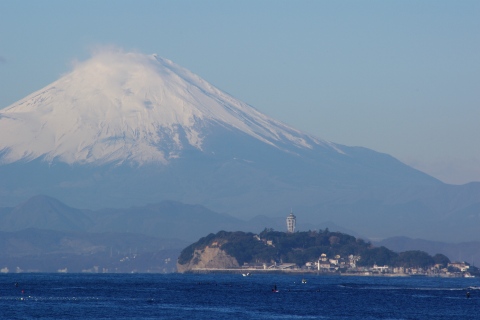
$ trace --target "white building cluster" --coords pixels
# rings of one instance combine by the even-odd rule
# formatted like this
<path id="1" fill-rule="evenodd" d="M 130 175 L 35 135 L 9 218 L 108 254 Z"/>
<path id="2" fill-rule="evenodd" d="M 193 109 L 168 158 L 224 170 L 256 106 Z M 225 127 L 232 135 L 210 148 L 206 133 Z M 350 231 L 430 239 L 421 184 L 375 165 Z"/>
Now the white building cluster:
<path id="1" fill-rule="evenodd" d="M 350 255 L 346 258 L 339 255 L 334 255 L 336 256 L 329 258 L 324 252 L 318 259 L 317 261 L 307 262 L 305 267 L 310 270 L 316 270 L 324 272 L 338 272 L 343 269 L 344 270 L 355 268 L 357 263 L 360 259 L 360 256 Z"/>
<path id="2" fill-rule="evenodd" d="M 372 266 L 357 266 L 357 262 L 361 259 L 361 256 L 349 255 L 348 257 L 344 258 L 339 255 L 335 255 L 334 257 L 329 257 L 324 253 L 319 257 L 318 261 L 307 262 L 304 267 L 299 269 L 316 270 L 322 272 L 341 273 L 363 275 L 380 275 L 403 276 L 417 275 L 445 277 L 475 277 L 470 274 L 470 265 L 465 262 L 458 262 L 448 263 L 447 267 L 437 264 L 428 268 L 414 267 L 410 268 L 400 267 L 393 267 L 386 265 L 381 266 L 376 264 Z"/>

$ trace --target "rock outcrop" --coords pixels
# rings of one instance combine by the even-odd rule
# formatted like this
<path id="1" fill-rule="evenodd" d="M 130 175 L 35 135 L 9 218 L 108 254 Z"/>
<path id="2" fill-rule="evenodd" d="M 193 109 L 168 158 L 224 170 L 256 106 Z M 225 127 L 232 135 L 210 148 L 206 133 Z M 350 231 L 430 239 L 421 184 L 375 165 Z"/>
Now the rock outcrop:
<path id="1" fill-rule="evenodd" d="M 207 246 L 203 249 L 199 250 L 195 250 L 192 258 L 185 264 L 181 264 L 177 263 L 177 272 L 182 273 L 196 270 L 201 269 L 221 269 L 238 268 L 239 264 L 235 258 L 229 255 L 223 250 L 216 246 Z"/>

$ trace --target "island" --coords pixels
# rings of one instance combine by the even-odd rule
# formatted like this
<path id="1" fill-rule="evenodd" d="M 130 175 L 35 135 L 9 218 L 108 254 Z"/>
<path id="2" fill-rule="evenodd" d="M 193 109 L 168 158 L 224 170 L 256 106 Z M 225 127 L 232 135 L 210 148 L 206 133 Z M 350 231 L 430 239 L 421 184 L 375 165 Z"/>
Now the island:
<path id="1" fill-rule="evenodd" d="M 375 247 L 371 243 L 347 234 L 339 232 L 331 232 L 327 229 L 301 232 L 282 232 L 266 228 L 259 234 L 237 231 L 233 232 L 221 231 L 215 234 L 212 233 L 183 249 L 177 261 L 177 273 L 188 273 L 229 272 L 244 274 L 278 272 L 360 275 L 407 276 L 417 275 L 447 277 L 473 277 L 479 274 L 479 269 L 466 262 L 452 262 L 444 254 L 436 254 L 432 256 L 425 252 L 417 250 L 408 251 L 397 253 L 383 246 Z"/>

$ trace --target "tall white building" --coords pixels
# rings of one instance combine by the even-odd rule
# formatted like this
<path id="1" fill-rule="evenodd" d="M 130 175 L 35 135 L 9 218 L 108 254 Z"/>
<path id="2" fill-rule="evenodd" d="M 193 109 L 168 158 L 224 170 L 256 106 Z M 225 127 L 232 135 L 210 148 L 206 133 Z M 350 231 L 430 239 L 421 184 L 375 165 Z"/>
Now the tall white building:
<path id="1" fill-rule="evenodd" d="M 287 232 L 292 233 L 295 231 L 296 221 L 296 216 L 295 216 L 292 211 L 287 218 L 286 220 L 287 224 Z"/>

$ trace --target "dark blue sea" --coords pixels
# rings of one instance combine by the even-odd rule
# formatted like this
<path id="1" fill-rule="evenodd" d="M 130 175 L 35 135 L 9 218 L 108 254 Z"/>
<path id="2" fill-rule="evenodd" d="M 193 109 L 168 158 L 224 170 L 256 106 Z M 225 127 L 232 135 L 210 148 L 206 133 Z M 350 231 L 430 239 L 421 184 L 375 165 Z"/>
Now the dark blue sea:
<path id="1" fill-rule="evenodd" d="M 463 319 L 480 319 L 480 279 L 411 277 L 405 278 L 371 277 L 279 275 L 252 275 L 246 278 L 241 275 L 211 274 L 206 275 L 162 274 L 0 274 L 0 319 L 215 319 Z M 278 292 L 271 292 L 275 284 Z M 302 283 L 302 277 L 307 281 Z"/>

